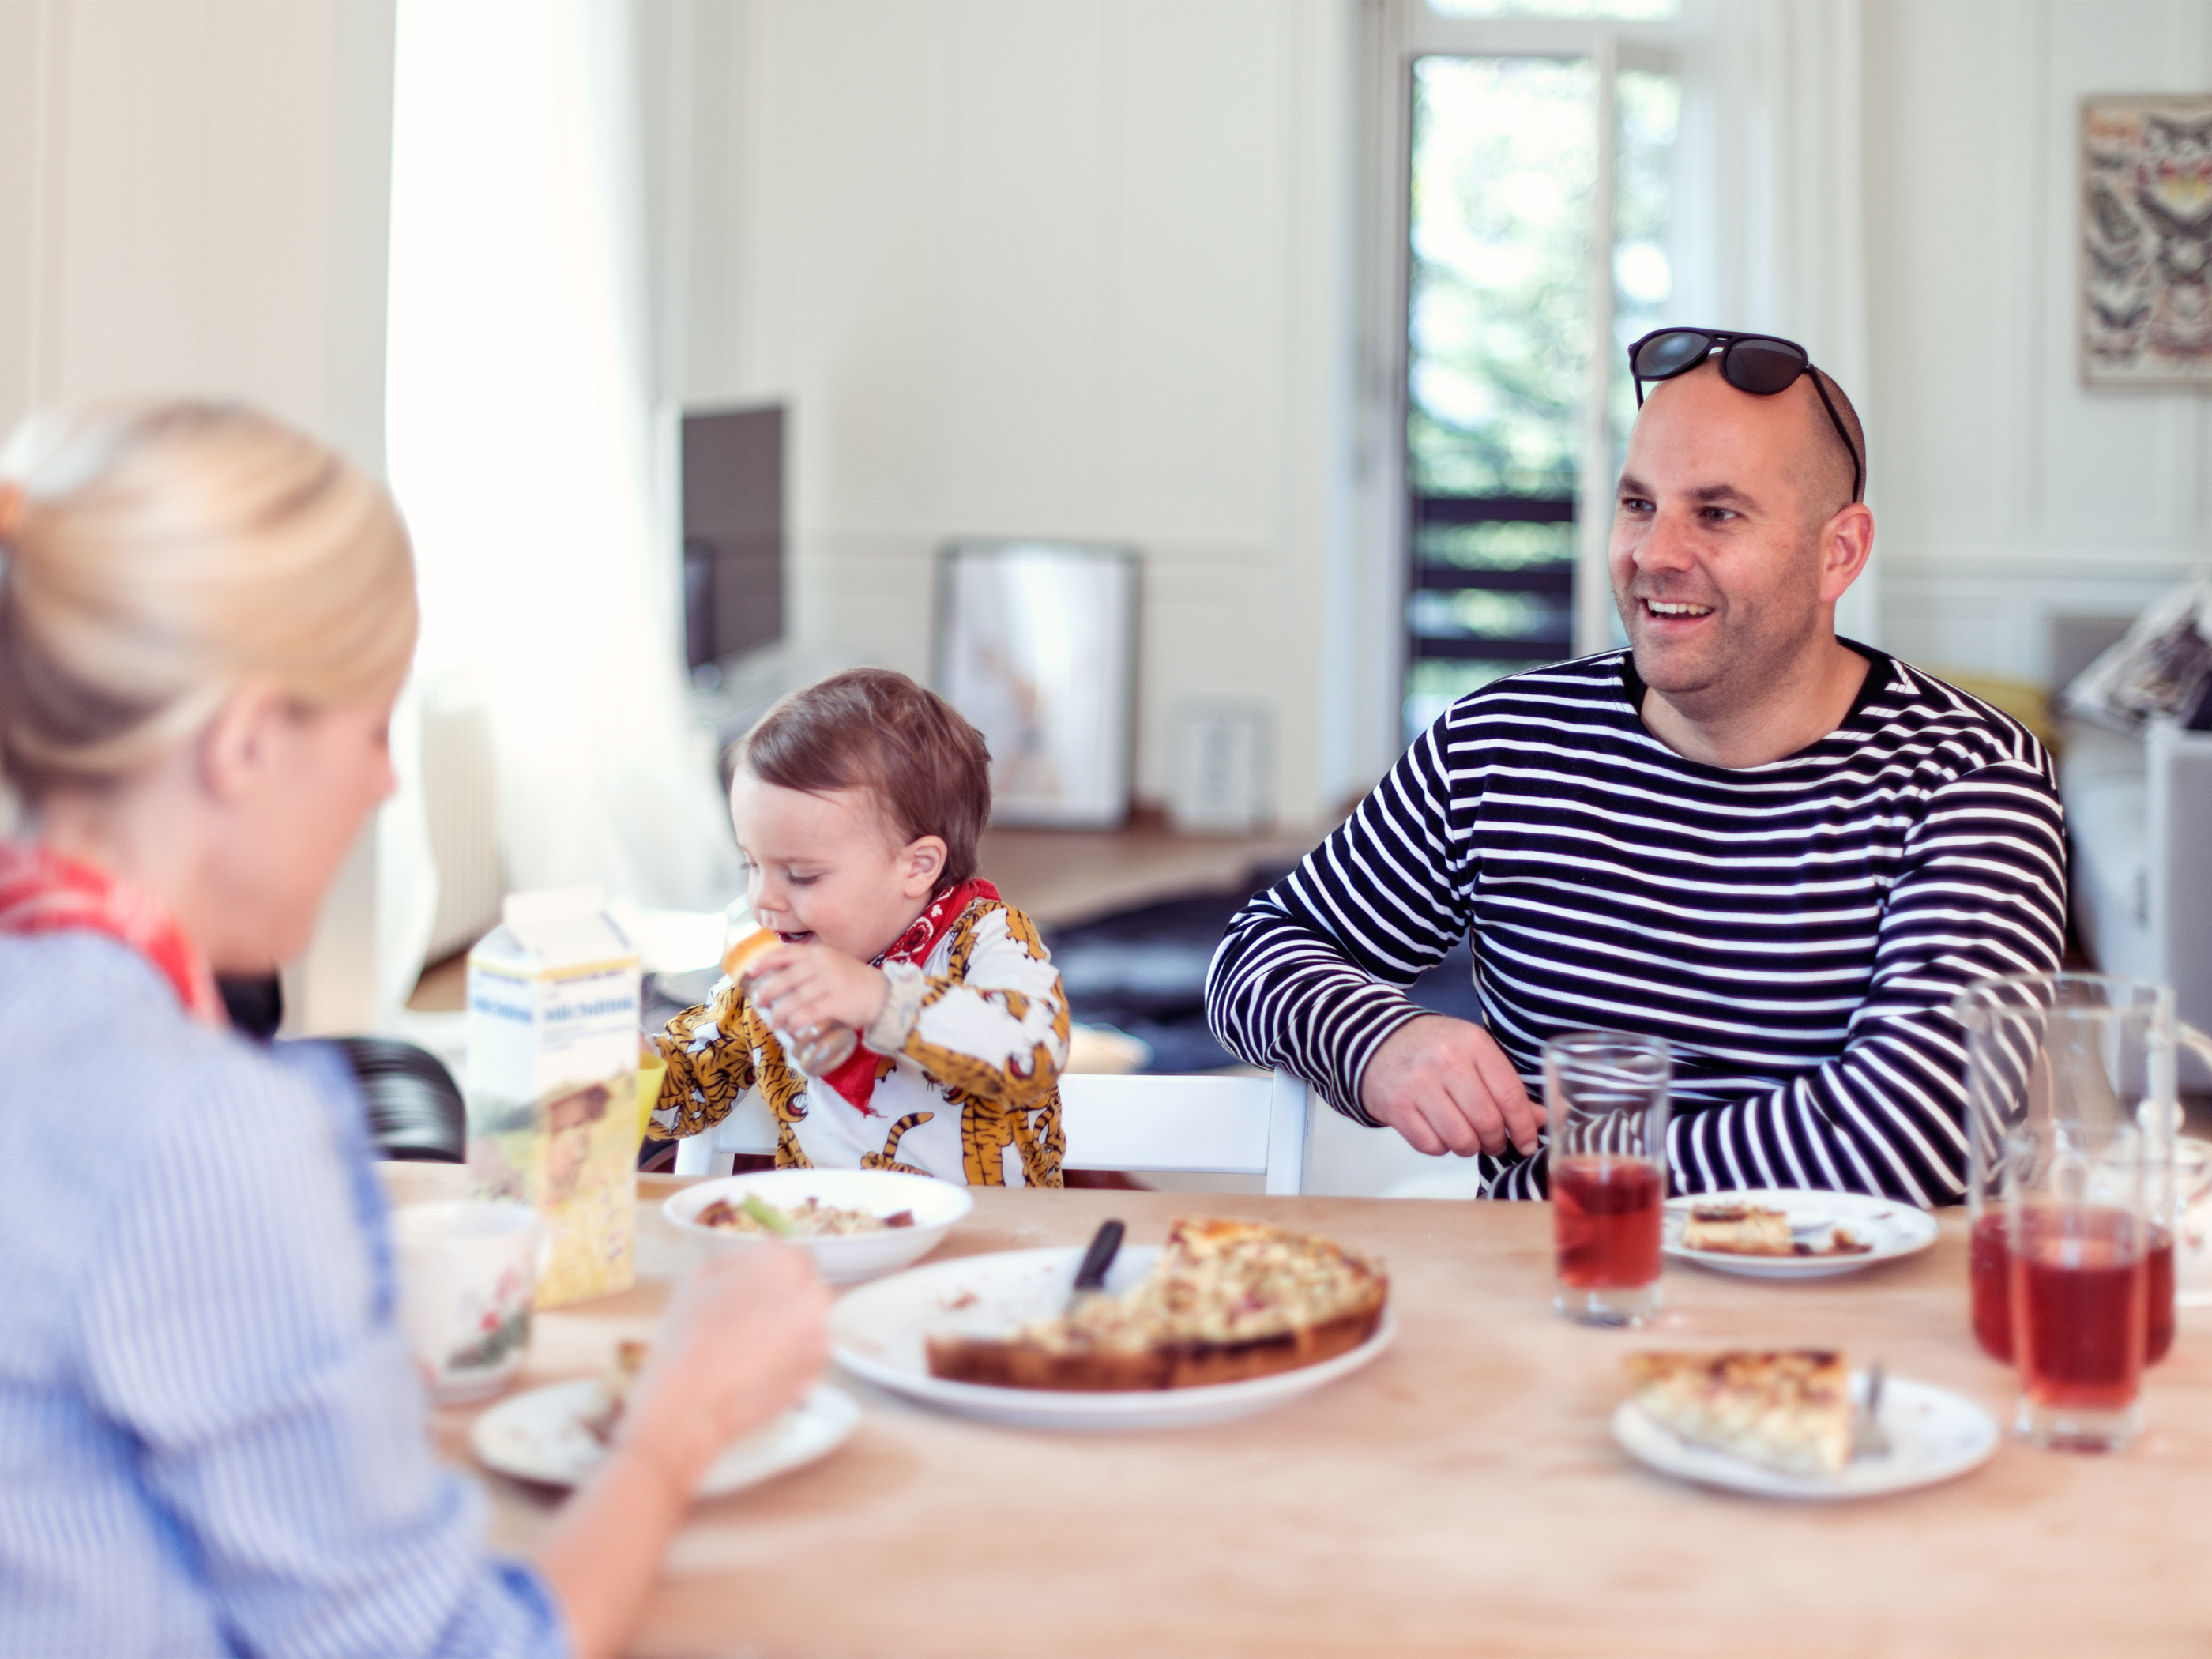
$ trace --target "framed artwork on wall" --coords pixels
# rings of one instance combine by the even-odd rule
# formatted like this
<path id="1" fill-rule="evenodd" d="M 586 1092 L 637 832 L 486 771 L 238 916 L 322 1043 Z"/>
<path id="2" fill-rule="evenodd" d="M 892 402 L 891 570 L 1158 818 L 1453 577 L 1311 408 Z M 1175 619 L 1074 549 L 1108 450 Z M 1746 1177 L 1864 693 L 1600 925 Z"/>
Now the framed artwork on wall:
<path id="1" fill-rule="evenodd" d="M 2084 99 L 2081 117 L 2081 316 L 2082 378 L 2089 386 L 2212 387 L 2212 95 L 2099 96 Z"/>
<path id="2" fill-rule="evenodd" d="M 1139 563 L 1130 549 L 1042 540 L 951 544 L 940 554 L 937 593 L 935 690 L 983 732 L 992 754 L 993 823 L 999 825 L 1098 829 L 1119 827 L 1127 818 L 1131 796 Z"/>

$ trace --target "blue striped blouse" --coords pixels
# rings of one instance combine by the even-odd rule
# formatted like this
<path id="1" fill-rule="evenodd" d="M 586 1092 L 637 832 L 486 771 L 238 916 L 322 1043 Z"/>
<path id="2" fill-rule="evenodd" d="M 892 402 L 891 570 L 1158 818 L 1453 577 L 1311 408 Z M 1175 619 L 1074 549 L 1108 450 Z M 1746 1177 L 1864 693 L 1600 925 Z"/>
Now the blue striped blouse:
<path id="1" fill-rule="evenodd" d="M 485 1553 L 482 1494 L 432 1456 L 423 1397 L 394 1321 L 392 1265 L 359 1099 L 349 1081 L 313 1059 L 283 1060 L 187 1020 L 156 972 L 118 943 L 76 933 L 0 939 L 0 1655 L 555 1655 L 568 1648 L 556 1605 L 535 1573 Z"/>

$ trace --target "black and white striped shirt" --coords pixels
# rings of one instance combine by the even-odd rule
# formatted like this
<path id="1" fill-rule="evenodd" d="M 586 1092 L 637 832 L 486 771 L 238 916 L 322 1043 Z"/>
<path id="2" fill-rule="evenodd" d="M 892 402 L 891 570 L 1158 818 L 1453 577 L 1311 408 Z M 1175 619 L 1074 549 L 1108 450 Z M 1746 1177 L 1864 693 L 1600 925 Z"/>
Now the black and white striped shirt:
<path id="1" fill-rule="evenodd" d="M 1364 1067 L 1385 1038 L 1419 1013 L 1401 989 L 1468 935 L 1487 1028 L 1537 1096 L 1542 1042 L 1565 1030 L 1606 1028 L 1665 1036 L 1675 1054 L 1669 1155 L 1677 1193 L 1776 1186 L 1875 1192 L 1928 1206 L 1958 1200 L 1964 1186 L 1964 1042 L 1946 1005 L 1974 979 L 2057 968 L 2064 932 L 2065 858 L 2062 811 L 2050 757 L 2027 731 L 1982 702 L 1881 653 L 1857 647 L 1872 662 L 1856 702 L 1836 731 L 1784 760 L 1738 771 L 1688 760 L 1655 738 L 1638 717 L 1644 689 L 1626 652 L 1613 653 L 1504 678 L 1454 703 L 1328 841 L 1233 920 L 1208 973 L 1208 1019 L 1223 1044 L 1249 1062 L 1302 1075 L 1357 1121 Z M 1492 1196 L 1541 1196 L 1543 1164 L 1509 1153 L 1482 1164 Z"/>

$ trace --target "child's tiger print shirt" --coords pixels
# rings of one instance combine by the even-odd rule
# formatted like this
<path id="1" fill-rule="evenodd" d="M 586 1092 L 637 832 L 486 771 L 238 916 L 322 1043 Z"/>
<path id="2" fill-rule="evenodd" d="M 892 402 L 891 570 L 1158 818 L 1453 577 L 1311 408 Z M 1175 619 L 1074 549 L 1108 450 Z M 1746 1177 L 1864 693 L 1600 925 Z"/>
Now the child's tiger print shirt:
<path id="1" fill-rule="evenodd" d="M 890 988 L 884 1009 L 860 1038 L 878 1056 L 875 1087 L 865 1108 L 799 1070 L 734 982 L 724 979 L 707 1004 L 675 1017 L 655 1042 L 669 1066 L 653 1120 L 656 1137 L 697 1135 L 720 1122 L 748 1091 L 757 1089 L 778 1123 L 777 1167 L 897 1169 L 975 1185 L 1061 1185 L 1062 1138 L 1056 1080 L 1068 1052 L 1070 1016 L 1060 978 L 1034 926 L 1022 912 L 995 899 L 974 900 L 919 964 L 887 963 Z"/>

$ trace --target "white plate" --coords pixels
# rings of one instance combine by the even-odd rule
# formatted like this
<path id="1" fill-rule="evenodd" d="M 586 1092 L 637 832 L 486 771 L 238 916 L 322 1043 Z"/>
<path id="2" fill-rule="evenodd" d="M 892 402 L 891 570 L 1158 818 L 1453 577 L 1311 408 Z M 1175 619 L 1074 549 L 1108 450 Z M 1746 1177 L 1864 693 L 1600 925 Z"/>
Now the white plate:
<path id="1" fill-rule="evenodd" d="M 1992 1456 L 2000 1437 L 1997 1425 L 1983 1409 L 1954 1393 L 1892 1376 L 1885 1383 L 1880 1419 L 1893 1443 L 1888 1455 L 1855 1460 L 1841 1475 L 1797 1475 L 1769 1469 L 1722 1452 L 1686 1442 L 1645 1413 L 1632 1399 L 1621 1403 L 1611 1421 L 1615 1439 L 1633 1456 L 1657 1471 L 1698 1483 L 1754 1495 L 1805 1500 L 1830 1501 L 1878 1496 L 1939 1484 L 1976 1468 Z M 1864 1372 L 1853 1374 L 1854 1395 L 1863 1392 Z"/>
<path id="2" fill-rule="evenodd" d="M 1018 1426 L 1084 1430 L 1176 1428 L 1225 1420 L 1267 1408 L 1312 1391 L 1370 1363 L 1389 1346 L 1395 1332 L 1395 1312 L 1388 1304 L 1374 1334 L 1356 1349 L 1308 1367 L 1235 1382 L 1166 1390 L 1085 1392 L 999 1388 L 937 1378 L 927 1372 L 925 1337 L 954 1331 L 993 1337 L 1064 1308 L 1083 1249 L 1062 1247 L 965 1257 L 912 1271 L 842 1297 L 830 1318 L 835 1358 L 848 1372 L 878 1386 L 957 1414 Z M 1158 1247 L 1134 1247 L 1121 1251 L 1106 1280 L 1109 1291 L 1124 1290 L 1146 1276 L 1159 1252 Z"/>
<path id="3" fill-rule="evenodd" d="M 1925 1249 L 1938 1236 L 1935 1217 L 1908 1203 L 1869 1195 L 1778 1188 L 1703 1194 L 1667 1200 L 1662 1218 L 1662 1247 L 1668 1255 L 1720 1271 L 1753 1277 L 1783 1279 L 1824 1278 L 1853 1272 Z M 1766 1257 L 1684 1249 L 1680 1243 L 1692 1205 L 1739 1202 L 1786 1212 L 1794 1228 L 1825 1220 L 1837 1222 L 1874 1249 L 1859 1255 Z"/>
<path id="4" fill-rule="evenodd" d="M 605 1455 L 605 1447 L 584 1425 L 582 1418 L 600 1397 L 596 1379 L 586 1378 L 532 1389 L 502 1401 L 477 1418 L 471 1431 L 471 1447 L 485 1466 L 506 1474 L 548 1485 L 572 1487 L 588 1477 Z M 817 1384 L 805 1399 L 766 1427 L 731 1444 L 708 1468 L 696 1489 L 702 1498 L 724 1495 L 823 1457 L 848 1438 L 860 1419 L 860 1407 L 850 1395 L 830 1384 Z"/>
<path id="5" fill-rule="evenodd" d="M 680 1233 L 721 1249 L 742 1248 L 760 1242 L 762 1236 L 701 1225 L 694 1218 L 718 1198 L 737 1204 L 749 1193 L 781 1207 L 794 1207 L 811 1196 L 827 1205 L 866 1210 L 883 1217 L 910 1209 L 916 1224 L 884 1232 L 797 1239 L 811 1255 L 824 1280 L 849 1283 L 902 1268 L 927 1254 L 974 1206 L 967 1188 L 924 1176 L 873 1170 L 782 1170 L 724 1177 L 682 1188 L 664 1201 L 663 1214 Z"/>

